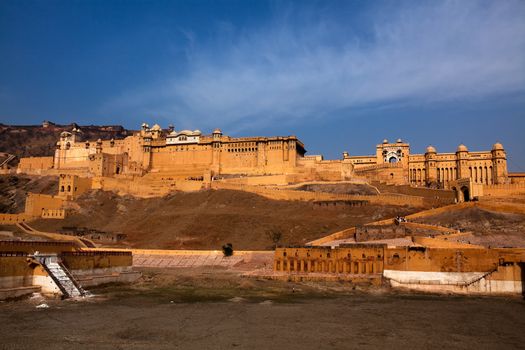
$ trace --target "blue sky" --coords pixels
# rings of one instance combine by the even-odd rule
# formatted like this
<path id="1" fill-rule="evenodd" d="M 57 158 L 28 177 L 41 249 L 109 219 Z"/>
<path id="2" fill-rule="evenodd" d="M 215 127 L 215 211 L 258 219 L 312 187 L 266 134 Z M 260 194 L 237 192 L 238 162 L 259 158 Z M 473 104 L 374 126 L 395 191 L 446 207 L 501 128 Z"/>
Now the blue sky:
<path id="1" fill-rule="evenodd" d="M 207 131 L 219 126 L 228 135 L 296 135 L 305 142 L 309 154 L 323 154 L 328 158 L 338 158 L 345 149 L 352 154 L 371 154 L 380 140 L 402 138 L 411 142 L 412 152 L 422 152 L 429 143 L 441 151 L 453 151 L 461 141 L 474 150 L 488 150 L 495 141 L 502 141 L 509 154 L 509 169 L 525 172 L 525 2 L 520 0 L 476 1 L 198 1 L 42 1 L 2 0 L 0 4 L 0 122 L 16 124 L 40 123 L 45 118 L 59 123 L 100 124 L 122 124 L 135 129 L 143 122 Z"/>

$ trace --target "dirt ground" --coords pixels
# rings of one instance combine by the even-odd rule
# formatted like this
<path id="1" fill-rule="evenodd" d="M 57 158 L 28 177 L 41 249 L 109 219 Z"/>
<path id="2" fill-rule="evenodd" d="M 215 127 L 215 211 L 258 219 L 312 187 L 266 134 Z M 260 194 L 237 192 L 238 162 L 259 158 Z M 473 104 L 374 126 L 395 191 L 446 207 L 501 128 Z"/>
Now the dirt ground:
<path id="1" fill-rule="evenodd" d="M 86 227 L 108 232 L 127 234 L 127 238 L 123 245 L 145 248 L 184 249 L 220 249 L 224 243 L 232 243 L 235 249 L 261 250 L 274 248 L 274 244 L 303 244 L 309 241 L 349 227 L 398 215 L 407 215 L 420 209 L 397 206 L 384 206 L 372 205 L 360 207 L 338 208 L 316 208 L 311 202 L 270 200 L 255 194 L 240 191 L 220 190 L 211 190 L 188 193 L 174 193 L 163 198 L 139 199 L 128 196 L 119 196 L 111 192 L 93 191 L 77 200 L 77 210 L 64 220 L 38 220 L 30 224 L 39 230 L 53 232 L 66 227 Z M 279 239 L 271 240 L 274 232 L 278 232 Z"/>
<path id="2" fill-rule="evenodd" d="M 441 225 L 464 231 L 469 231 L 473 234 L 468 239 L 469 243 L 493 247 L 525 247 L 525 215 L 496 212 L 474 207 L 451 211 L 430 217 L 420 219 L 415 221 L 424 223 Z"/>
<path id="3" fill-rule="evenodd" d="M 135 285 L 102 287 L 90 290 L 96 295 L 83 301 L 44 300 L 37 297 L 24 301 L 0 303 L 0 349 L 33 349 L 42 347 L 57 349 L 281 349 L 430 349 L 439 348 L 472 349 L 522 348 L 525 343 L 525 302 L 520 298 L 480 298 L 405 294 L 393 293 L 383 289 L 354 288 L 350 285 L 341 283 L 309 285 L 285 282 L 245 279 L 234 275 L 228 270 L 146 270 L 144 279 Z M 43 302 L 47 302 L 50 308 L 36 309 Z"/>

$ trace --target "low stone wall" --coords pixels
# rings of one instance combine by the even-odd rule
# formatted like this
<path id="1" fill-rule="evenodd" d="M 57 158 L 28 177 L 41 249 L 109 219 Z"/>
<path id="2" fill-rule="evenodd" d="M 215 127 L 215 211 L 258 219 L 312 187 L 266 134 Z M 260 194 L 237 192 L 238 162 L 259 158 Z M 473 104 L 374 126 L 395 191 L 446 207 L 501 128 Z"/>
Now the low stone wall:
<path id="1" fill-rule="evenodd" d="M 43 209 L 42 211 L 41 218 L 46 219 L 65 219 L 66 215 L 66 210 L 64 209 Z"/>
<path id="2" fill-rule="evenodd" d="M 524 289 L 524 281 L 521 280 L 521 269 L 516 266 L 499 266 L 496 271 L 484 272 L 435 272 L 383 270 L 384 277 L 388 279 L 392 287 L 400 289 L 404 289 L 423 292 L 436 293 L 471 294 L 491 295 L 489 294 L 502 295 L 508 294 L 513 295 L 519 295 L 523 293 Z"/>
<path id="3" fill-rule="evenodd" d="M 485 185 L 483 187 L 483 195 L 486 196 L 502 196 L 500 197 L 510 196 L 518 194 L 525 194 L 525 183 L 520 182 L 520 183 L 507 184 Z"/>
<path id="4" fill-rule="evenodd" d="M 0 289 L 5 289 L 19 287 L 32 286 L 32 281 L 33 269 L 27 264 L 27 256 L 21 255 L 18 256 L 5 254 L 0 253 Z"/>
<path id="5" fill-rule="evenodd" d="M 211 189 L 223 189 L 245 191 L 255 193 L 264 197 L 275 200 L 319 201 L 340 200 L 356 200 L 367 201 L 373 204 L 390 205 L 405 205 L 417 207 L 428 205 L 424 198 L 402 195 L 354 195 L 319 192 L 299 191 L 284 189 L 259 187 L 255 186 L 228 183 L 215 181 L 211 185 Z"/>
<path id="6" fill-rule="evenodd" d="M 19 297 L 38 291 L 45 293 L 53 294 L 59 292 L 58 288 L 40 265 L 32 265 L 29 257 L 24 252 L 12 253 L 0 252 L 0 300 Z"/>
<path id="7" fill-rule="evenodd" d="M 27 215 L 24 213 L 16 214 L 0 213 L 0 224 L 9 225 L 13 225 L 17 223 L 28 221 L 33 217 Z"/>
<path id="8" fill-rule="evenodd" d="M 201 190 L 203 186 L 202 181 L 189 181 L 177 179 L 173 180 L 168 177 L 164 178 L 157 176 L 155 177 L 138 177 L 134 178 L 118 177 L 114 178 L 110 177 L 97 177 L 93 178 L 93 189 L 100 189 L 106 191 L 113 191 L 123 195 L 130 195 L 141 198 L 161 197 L 166 195 L 173 191 L 183 191 L 188 192 Z"/>
<path id="9" fill-rule="evenodd" d="M 61 295 L 59 288 L 40 263 L 29 257 L 36 249 L 41 253 L 58 253 L 64 264 L 77 279 L 83 287 L 87 287 L 106 283 L 125 282 L 132 282 L 141 276 L 140 272 L 133 271 L 132 255 L 131 251 L 66 251 L 72 247 L 69 243 L 59 242 L 6 242 L 0 241 L 0 300 L 17 297 L 37 291 L 47 294 Z"/>
<path id="10" fill-rule="evenodd" d="M 90 270 L 120 267 L 127 267 L 133 265 L 133 258 L 131 252 L 107 251 L 75 251 L 73 252 L 65 252 L 61 254 L 62 261 L 67 268 L 71 270 Z"/>
<path id="11" fill-rule="evenodd" d="M 442 199 L 444 203 L 453 204 L 455 200 L 455 195 L 454 191 L 450 190 L 440 189 L 434 189 L 423 187 L 415 187 L 408 185 L 389 185 L 373 181 L 372 185 L 376 186 L 381 193 L 394 193 L 410 195 L 414 196 L 418 196 L 426 198 L 438 198 Z"/>
<path id="12" fill-rule="evenodd" d="M 0 241 L 0 253 L 19 252 L 19 253 L 32 254 L 36 251 L 46 254 L 47 253 L 59 253 L 73 251 L 77 248 L 72 242 L 51 241 Z"/>
<path id="13" fill-rule="evenodd" d="M 287 185 L 289 182 L 289 175 L 267 175 L 265 176 L 250 176 L 231 178 L 222 179 L 219 181 L 223 182 L 247 185 Z"/>

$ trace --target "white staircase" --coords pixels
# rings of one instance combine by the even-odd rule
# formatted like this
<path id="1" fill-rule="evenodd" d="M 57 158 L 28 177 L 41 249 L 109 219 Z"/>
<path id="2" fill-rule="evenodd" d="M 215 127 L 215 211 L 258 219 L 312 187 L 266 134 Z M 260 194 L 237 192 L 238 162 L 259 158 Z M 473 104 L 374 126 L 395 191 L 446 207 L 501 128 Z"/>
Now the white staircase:
<path id="1" fill-rule="evenodd" d="M 66 298 L 71 297 L 78 297 L 83 296 L 86 294 L 80 285 L 74 278 L 64 265 L 60 263 L 59 258 L 55 255 L 35 255 L 35 258 L 37 258 L 53 280 L 60 289 Z"/>

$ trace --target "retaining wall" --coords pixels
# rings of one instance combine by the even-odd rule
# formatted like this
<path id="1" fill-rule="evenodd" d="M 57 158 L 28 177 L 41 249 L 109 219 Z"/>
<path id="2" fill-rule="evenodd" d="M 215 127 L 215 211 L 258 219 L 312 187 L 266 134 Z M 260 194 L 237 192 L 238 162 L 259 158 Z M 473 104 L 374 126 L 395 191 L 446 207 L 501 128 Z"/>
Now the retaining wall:
<path id="1" fill-rule="evenodd" d="M 417 207 L 428 205 L 428 202 L 423 198 L 404 195 L 356 195 L 340 194 L 320 192 L 297 191 L 288 189 L 268 188 L 238 184 L 229 183 L 214 181 L 211 185 L 211 189 L 223 189 L 245 191 L 255 193 L 264 197 L 275 200 L 319 201 L 340 200 L 363 200 L 374 204 L 391 205 L 396 205 L 398 206 L 405 205 Z"/>

